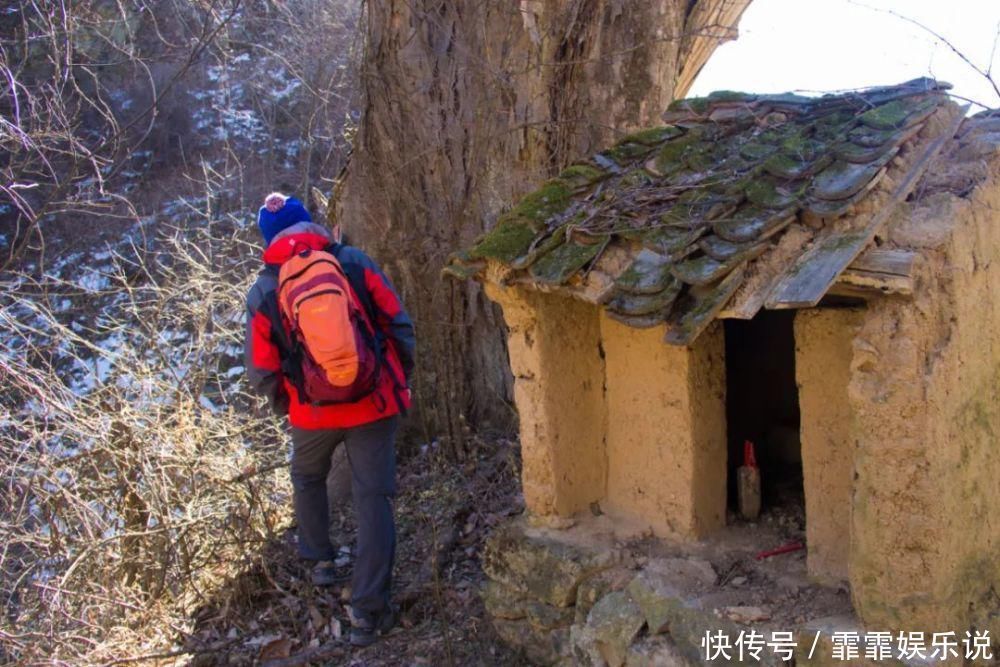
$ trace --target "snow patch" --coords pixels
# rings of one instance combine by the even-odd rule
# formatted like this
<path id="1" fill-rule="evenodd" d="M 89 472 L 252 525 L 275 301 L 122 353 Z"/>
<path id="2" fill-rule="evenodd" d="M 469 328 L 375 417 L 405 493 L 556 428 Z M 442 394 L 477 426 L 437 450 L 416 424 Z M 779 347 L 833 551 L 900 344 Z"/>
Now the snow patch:
<path id="1" fill-rule="evenodd" d="M 96 270 L 91 269 L 79 277 L 76 283 L 82 290 L 88 293 L 98 293 L 110 287 L 110 280 L 109 276 Z"/>

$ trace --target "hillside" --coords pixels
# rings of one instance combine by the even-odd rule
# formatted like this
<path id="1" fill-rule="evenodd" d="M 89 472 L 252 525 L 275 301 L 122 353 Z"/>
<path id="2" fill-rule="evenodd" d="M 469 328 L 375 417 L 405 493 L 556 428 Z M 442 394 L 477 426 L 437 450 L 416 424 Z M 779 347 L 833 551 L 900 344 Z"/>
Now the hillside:
<path id="1" fill-rule="evenodd" d="M 356 120 L 354 58 L 358 17 L 356 3 L 310 0 L 192 3 L 161 0 L 143 4 L 98 2 L 46 12 L 36 5 L 11 6 L 0 17 L 5 52 L 0 67 L 10 84 L 0 96 L 2 163 L 8 181 L 0 195 L 0 444 L 3 621 L 0 625 L 0 661 L 24 664 L 103 664 L 151 660 L 179 664 L 247 663 L 331 641 L 348 651 L 336 628 L 349 624 L 337 591 L 323 598 L 304 584 L 305 565 L 293 558 L 285 426 L 261 409 L 243 385 L 244 294 L 260 265 L 255 213 L 265 193 L 277 189 L 306 196 L 313 186 L 327 193 L 341 168 Z M 423 639 L 407 649 L 437 662 L 450 638 L 447 628 L 475 621 L 478 542 L 491 514 L 471 501 L 474 492 L 494 498 L 501 512 L 515 505 L 516 448 L 504 443 L 484 447 L 488 474 L 469 469 L 471 484 L 457 484 L 432 448 L 403 443 L 401 585 L 411 585 L 406 621 Z M 442 539 L 440 568 L 425 571 L 423 552 Z M 292 591 L 304 593 L 302 605 L 287 606 Z M 403 638 L 384 651 L 402 650 L 411 640 Z M 460 596 L 443 611 L 441 596 Z M 350 531 L 338 536 L 349 552 Z"/>

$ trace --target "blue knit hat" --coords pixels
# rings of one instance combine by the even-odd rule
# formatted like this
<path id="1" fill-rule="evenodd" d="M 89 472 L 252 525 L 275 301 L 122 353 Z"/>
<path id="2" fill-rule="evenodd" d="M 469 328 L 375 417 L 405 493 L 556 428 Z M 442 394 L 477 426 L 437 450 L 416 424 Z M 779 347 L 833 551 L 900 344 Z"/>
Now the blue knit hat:
<path id="1" fill-rule="evenodd" d="M 265 246 L 270 245 L 273 237 L 283 230 L 299 222 L 311 222 L 312 218 L 302 203 L 294 197 L 287 197 L 280 193 L 272 193 L 265 198 L 265 204 L 259 209 L 258 218 L 258 225 L 265 241 Z"/>

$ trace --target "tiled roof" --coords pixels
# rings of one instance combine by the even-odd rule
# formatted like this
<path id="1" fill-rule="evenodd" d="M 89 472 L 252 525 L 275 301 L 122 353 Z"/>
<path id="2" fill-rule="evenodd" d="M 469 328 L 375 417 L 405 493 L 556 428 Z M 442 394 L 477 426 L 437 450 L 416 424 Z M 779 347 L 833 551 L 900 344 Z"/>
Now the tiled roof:
<path id="1" fill-rule="evenodd" d="M 738 290 L 754 263 L 765 259 L 792 227 L 823 228 L 848 212 L 875 186 L 899 151 L 947 99 L 943 92 L 948 86 L 929 79 L 919 79 L 901 85 L 820 97 L 791 95 L 753 95 L 725 91 L 675 102 L 664 115 L 665 125 L 629 135 L 609 149 L 568 168 L 522 200 L 470 248 L 454 256 L 445 272 L 460 279 L 478 276 L 491 264 L 503 268 L 504 281 L 550 286 L 579 284 L 609 250 L 623 248 L 629 259 L 600 298 L 611 315 L 634 326 L 648 326 L 668 321 L 681 331 L 672 342 L 689 343 L 701 328 L 684 332 L 685 321 L 699 318 L 699 309 L 718 309 Z"/>

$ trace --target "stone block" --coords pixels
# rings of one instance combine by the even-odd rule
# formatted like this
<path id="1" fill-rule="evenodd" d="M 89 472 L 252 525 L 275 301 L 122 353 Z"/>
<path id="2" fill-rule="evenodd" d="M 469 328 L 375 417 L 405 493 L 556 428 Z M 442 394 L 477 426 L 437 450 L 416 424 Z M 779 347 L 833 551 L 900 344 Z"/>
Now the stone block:
<path id="1" fill-rule="evenodd" d="M 575 623 L 584 624 L 593 605 L 602 597 L 608 593 L 624 589 L 636 574 L 632 569 L 614 568 L 597 573 L 581 582 L 578 588 L 575 609 Z"/>
<path id="2" fill-rule="evenodd" d="M 552 630 L 569 626 L 574 622 L 575 611 L 573 607 L 557 607 L 536 601 L 529 601 L 525 608 L 528 621 L 536 628 L 540 630 Z"/>
<path id="3" fill-rule="evenodd" d="M 570 644 L 573 663 L 579 667 L 606 667 L 607 663 L 598 651 L 596 636 L 593 628 L 584 624 L 576 624 L 570 627 Z"/>
<path id="4" fill-rule="evenodd" d="M 683 600 L 709 588 L 714 586 L 717 576 L 712 564 L 702 559 L 692 558 L 662 558 L 650 561 L 644 570 L 637 575 L 628 586 L 627 590 L 642 610 L 651 634 L 666 632 L 671 619 L 679 613 Z"/>
<path id="5" fill-rule="evenodd" d="M 676 617 L 680 607 L 682 594 L 679 589 L 661 575 L 645 570 L 635 576 L 628 586 L 627 591 L 639 607 L 647 625 L 650 634 L 658 634 L 668 631 L 671 619 Z"/>
<path id="6" fill-rule="evenodd" d="M 492 622 L 497 633 L 503 641 L 521 650 L 531 663 L 537 665 L 555 665 L 569 655 L 569 646 L 570 632 L 568 628 L 549 631 L 540 631 L 525 620 L 508 620 L 495 618 Z"/>
<path id="7" fill-rule="evenodd" d="M 527 527 L 524 519 L 517 519 L 495 530 L 488 539 L 483 552 L 483 569 L 489 578 L 525 593 L 534 600 L 561 607 L 572 606 L 576 599 L 578 584 L 587 577 L 612 566 L 620 560 L 620 554 L 605 548 L 584 548 L 559 539 L 550 531 L 535 530 Z"/>
<path id="8" fill-rule="evenodd" d="M 698 558 L 657 558 L 649 561 L 645 569 L 664 578 L 673 583 L 682 590 L 689 591 L 697 591 L 714 586 L 717 579 L 717 573 L 709 561 Z"/>
<path id="9" fill-rule="evenodd" d="M 690 661 L 681 654 L 675 645 L 669 638 L 662 636 L 645 638 L 633 644 L 629 649 L 625 665 L 629 667 L 689 667 L 695 664 Z"/>
<path id="10" fill-rule="evenodd" d="M 520 591 L 488 579 L 481 589 L 481 596 L 486 610 L 490 617 L 511 620 L 518 620 L 527 617 L 528 598 Z"/>
<path id="11" fill-rule="evenodd" d="M 598 652 L 610 667 L 620 667 L 624 664 L 628 654 L 628 649 L 645 624 L 645 619 L 639 606 L 625 591 L 615 591 L 601 598 L 594 606 L 589 613 L 587 625 L 593 632 L 593 639 Z"/>

